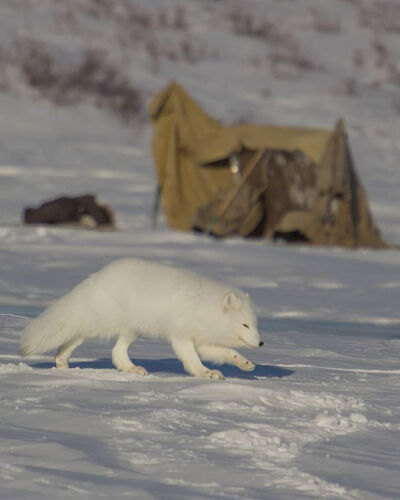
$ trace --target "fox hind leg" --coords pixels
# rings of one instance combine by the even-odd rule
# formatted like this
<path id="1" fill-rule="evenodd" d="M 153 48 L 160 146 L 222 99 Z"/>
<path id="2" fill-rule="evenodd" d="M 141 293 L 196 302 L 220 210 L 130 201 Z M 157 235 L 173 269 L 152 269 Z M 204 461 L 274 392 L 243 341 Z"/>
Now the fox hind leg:
<path id="1" fill-rule="evenodd" d="M 125 372 L 136 373 L 142 375 L 147 375 L 147 370 L 143 367 L 135 365 L 130 359 L 128 353 L 128 348 L 131 343 L 136 339 L 138 335 L 132 335 L 122 334 L 118 337 L 117 341 L 112 350 L 112 361 L 114 366 L 119 370 Z"/>
<path id="2" fill-rule="evenodd" d="M 197 346 L 197 349 L 202 359 L 213 362 L 219 364 L 223 364 L 225 363 L 233 365 L 244 371 L 253 371 L 255 368 L 255 364 L 233 349 L 225 347 L 207 344 L 203 345 Z"/>
<path id="3" fill-rule="evenodd" d="M 57 368 L 69 368 L 69 359 L 73 351 L 82 343 L 84 339 L 80 337 L 75 337 L 69 341 L 63 344 L 58 350 L 55 356 L 55 363 Z"/>

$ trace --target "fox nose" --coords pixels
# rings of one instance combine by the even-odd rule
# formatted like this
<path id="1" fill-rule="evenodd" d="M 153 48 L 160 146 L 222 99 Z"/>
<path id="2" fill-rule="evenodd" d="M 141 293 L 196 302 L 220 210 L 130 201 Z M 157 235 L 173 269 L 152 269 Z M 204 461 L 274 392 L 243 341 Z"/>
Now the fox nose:
<path id="1" fill-rule="evenodd" d="M 259 347 L 262 347 L 264 344 L 264 342 L 262 341 L 259 342 Z"/>

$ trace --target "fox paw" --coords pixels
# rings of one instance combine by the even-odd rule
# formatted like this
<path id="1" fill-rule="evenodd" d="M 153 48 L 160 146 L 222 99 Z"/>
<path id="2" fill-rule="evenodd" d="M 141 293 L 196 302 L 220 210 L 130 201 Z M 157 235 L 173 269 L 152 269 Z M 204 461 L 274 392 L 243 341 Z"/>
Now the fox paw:
<path id="1" fill-rule="evenodd" d="M 208 370 L 202 375 L 205 379 L 206 378 L 217 380 L 224 380 L 224 377 L 222 373 L 218 370 Z"/>
<path id="2" fill-rule="evenodd" d="M 56 368 L 61 369 L 68 369 L 69 367 L 68 361 L 64 359 L 55 357 L 55 364 Z"/>
<path id="3" fill-rule="evenodd" d="M 246 360 L 246 361 L 237 365 L 241 370 L 251 372 L 249 371 L 254 371 L 254 370 L 256 366 L 254 363 L 248 360 Z"/>
<path id="4" fill-rule="evenodd" d="M 254 363 L 247 359 L 243 356 L 235 355 L 234 358 L 235 358 L 234 365 L 236 366 L 240 369 L 244 371 L 249 371 L 249 372 L 254 370 L 256 365 Z"/>
<path id="5" fill-rule="evenodd" d="M 133 365 L 128 368 L 122 371 L 124 371 L 128 373 L 135 373 L 141 375 L 147 375 L 148 373 L 146 369 L 144 367 L 140 366 Z"/>

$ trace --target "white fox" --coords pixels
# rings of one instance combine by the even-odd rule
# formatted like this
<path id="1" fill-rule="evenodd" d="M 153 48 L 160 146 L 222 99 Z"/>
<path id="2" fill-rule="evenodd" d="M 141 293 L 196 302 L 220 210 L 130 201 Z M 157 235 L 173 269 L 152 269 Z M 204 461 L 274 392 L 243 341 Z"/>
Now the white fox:
<path id="1" fill-rule="evenodd" d="M 68 361 L 74 349 L 87 339 L 96 337 L 107 338 L 117 336 L 117 341 L 112 350 L 112 360 L 115 367 L 121 371 L 147 374 L 145 368 L 133 364 L 128 355 L 128 346 L 140 336 L 164 338 L 169 341 L 176 355 L 182 362 L 186 371 L 194 376 L 216 379 L 224 379 L 220 371 L 206 368 L 199 358 L 219 364 L 228 363 L 246 371 L 254 371 L 255 365 L 231 347 L 257 347 L 263 345 L 257 327 L 257 318 L 249 296 L 240 290 L 210 279 L 196 273 L 166 265 L 133 258 L 115 261 L 90 276 L 50 306 L 27 326 L 23 334 L 20 350 L 22 356 L 43 353 L 56 348 L 55 363 L 58 368 L 68 368 Z"/>

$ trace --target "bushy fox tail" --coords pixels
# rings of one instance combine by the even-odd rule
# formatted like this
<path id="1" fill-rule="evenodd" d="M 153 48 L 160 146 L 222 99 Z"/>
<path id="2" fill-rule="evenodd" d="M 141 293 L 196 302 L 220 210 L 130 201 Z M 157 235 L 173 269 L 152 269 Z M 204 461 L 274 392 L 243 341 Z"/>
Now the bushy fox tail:
<path id="1" fill-rule="evenodd" d="M 25 356 L 44 353 L 59 347 L 73 338 L 80 334 L 77 326 L 79 323 L 77 315 L 76 298 L 68 294 L 58 300 L 28 324 L 23 333 L 20 346 L 20 355 Z"/>

